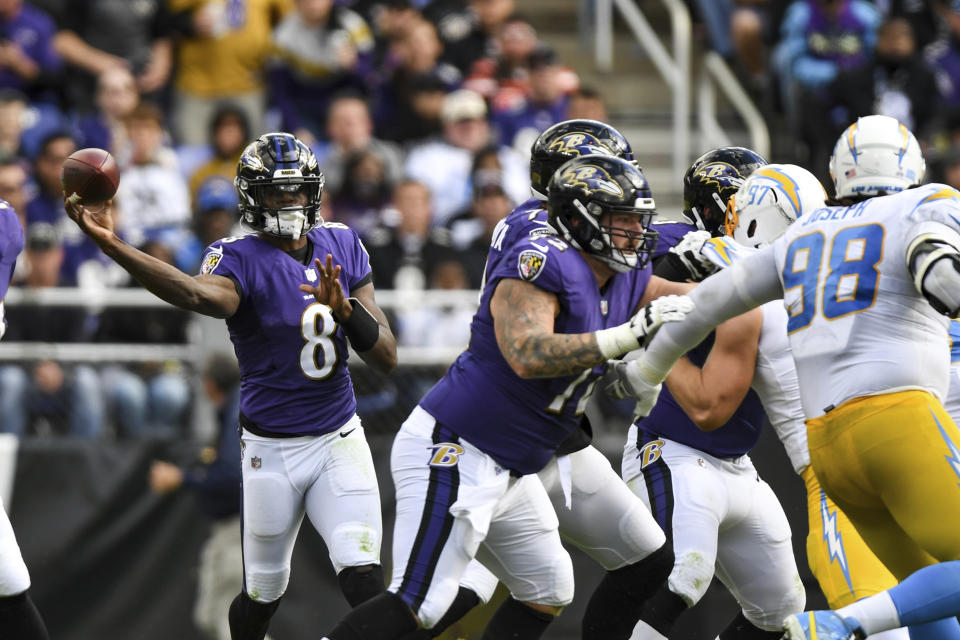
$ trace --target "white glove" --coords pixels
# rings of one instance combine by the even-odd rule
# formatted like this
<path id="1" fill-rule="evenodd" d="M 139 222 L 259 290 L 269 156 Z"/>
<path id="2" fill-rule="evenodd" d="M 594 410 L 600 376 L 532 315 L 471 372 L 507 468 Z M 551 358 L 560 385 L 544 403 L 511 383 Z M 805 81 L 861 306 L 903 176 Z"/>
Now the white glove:
<path id="1" fill-rule="evenodd" d="M 690 231 L 684 236 L 678 244 L 670 248 L 668 252 L 676 255 L 690 275 L 692 280 L 699 282 L 713 273 L 719 268 L 700 252 L 705 243 L 711 239 L 711 234 L 706 230 Z"/>
<path id="2" fill-rule="evenodd" d="M 662 387 L 660 383 L 654 385 L 645 380 L 640 374 L 640 359 L 628 361 L 618 360 L 607 361 L 618 379 L 606 388 L 608 394 L 617 399 L 634 398 L 637 402 L 634 412 L 634 420 L 648 416 L 656 403 Z"/>
<path id="3" fill-rule="evenodd" d="M 679 321 L 683 319 L 695 307 L 687 295 L 668 295 L 655 299 L 640 309 L 627 323 L 607 329 L 600 330 L 595 333 L 601 353 L 608 359 L 615 358 L 646 345 L 664 322 Z"/>

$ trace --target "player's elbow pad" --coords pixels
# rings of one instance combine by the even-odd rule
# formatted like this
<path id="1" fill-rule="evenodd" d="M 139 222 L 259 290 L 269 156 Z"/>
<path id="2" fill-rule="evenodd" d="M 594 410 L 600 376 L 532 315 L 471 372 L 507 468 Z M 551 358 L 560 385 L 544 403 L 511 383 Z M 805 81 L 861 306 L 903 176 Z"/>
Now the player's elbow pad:
<path id="1" fill-rule="evenodd" d="M 960 248 L 945 238 L 926 236 L 915 239 L 908 248 L 907 263 L 911 270 L 916 288 L 929 302 L 935 310 L 952 318 L 960 314 Z"/>

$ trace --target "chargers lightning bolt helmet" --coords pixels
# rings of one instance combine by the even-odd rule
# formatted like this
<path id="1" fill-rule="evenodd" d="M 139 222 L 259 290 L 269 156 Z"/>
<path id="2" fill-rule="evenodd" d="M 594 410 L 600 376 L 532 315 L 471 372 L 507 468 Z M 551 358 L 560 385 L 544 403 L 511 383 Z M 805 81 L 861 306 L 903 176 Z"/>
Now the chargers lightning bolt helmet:
<path id="1" fill-rule="evenodd" d="M 859 119 L 847 128 L 837 141 L 829 162 L 829 171 L 835 187 L 835 195 L 837 199 L 875 196 L 899 192 L 921 183 L 925 174 L 925 161 L 917 141 L 908 128 L 892 117 L 880 115 L 870 115 Z"/>
<path id="2" fill-rule="evenodd" d="M 642 172 L 634 163 L 613 156 L 596 154 L 570 160 L 555 171 L 548 187 L 548 222 L 573 247 L 596 257 L 618 272 L 624 272 L 645 267 L 656 246 L 658 233 L 649 228 L 655 212 L 655 203 L 647 181 Z M 616 218 L 625 215 L 637 216 L 641 228 L 616 226 Z M 632 247 L 617 248 L 614 237 L 629 238 Z"/>
<path id="3" fill-rule="evenodd" d="M 726 208 L 729 198 L 736 193 L 747 177 L 757 168 L 768 162 L 753 150 L 741 147 L 723 147 L 706 152 L 694 161 L 685 173 L 683 180 L 683 215 L 700 229 L 709 231 L 715 238 L 723 234 Z"/>
<path id="4" fill-rule="evenodd" d="M 767 245 L 777 238 L 796 220 L 825 205 L 826 192 L 816 177 L 804 168 L 791 164 L 768 164 L 757 169 L 746 179 L 736 194 L 729 199 L 724 232 L 740 244 L 755 248 Z"/>
<path id="5" fill-rule="evenodd" d="M 246 147 L 241 156 L 234 182 L 240 197 L 239 209 L 242 221 L 253 229 L 273 236 L 297 239 L 322 222 L 320 214 L 321 198 L 324 180 L 315 155 L 304 143 L 288 133 L 269 133 L 261 136 Z M 293 206 L 268 207 L 265 200 L 267 195 L 302 193 L 306 196 L 305 204 Z"/>
<path id="6" fill-rule="evenodd" d="M 616 156 L 631 162 L 635 161 L 631 146 L 624 136 L 611 126 L 599 121 L 587 119 L 574 119 L 558 123 L 545 130 L 534 142 L 531 149 L 531 186 L 534 196 L 541 200 L 547 200 L 547 188 L 551 178 L 560 166 L 571 159 L 590 154 L 603 154 Z"/>

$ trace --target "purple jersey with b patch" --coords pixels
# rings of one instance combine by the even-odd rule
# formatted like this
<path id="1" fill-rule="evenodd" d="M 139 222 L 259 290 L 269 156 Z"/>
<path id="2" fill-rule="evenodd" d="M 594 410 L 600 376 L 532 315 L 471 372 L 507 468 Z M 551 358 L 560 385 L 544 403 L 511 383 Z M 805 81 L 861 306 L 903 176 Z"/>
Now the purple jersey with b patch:
<path id="1" fill-rule="evenodd" d="M 241 370 L 241 414 L 261 430 L 283 436 L 316 435 L 336 431 L 355 414 L 356 402 L 347 366 L 348 345 L 340 326 L 333 318 L 330 308 L 299 289 L 300 284 L 316 284 L 319 276 L 313 260 L 318 257 L 323 264 L 328 253 L 333 256 L 333 263 L 342 267 L 339 279 L 346 294 L 372 281 L 368 254 L 356 234 L 346 226 L 336 223 L 326 223 L 306 234 L 311 246 L 306 265 L 254 234 L 221 239 L 205 249 L 200 273 L 231 278 L 239 288 L 241 302 L 235 314 L 226 320 Z"/>
<path id="2" fill-rule="evenodd" d="M 593 273 L 581 254 L 559 238 L 547 222 L 547 216 L 539 201 L 533 199 L 520 206 L 498 224 L 492 236 L 479 308 L 472 321 L 470 344 L 421 402 L 421 406 L 442 424 L 510 470 L 520 474 L 536 473 L 548 462 L 562 442 L 577 428 L 589 397 L 605 364 L 571 375 L 553 378 L 520 379 L 501 354 L 495 335 L 490 302 L 498 283 L 505 278 L 521 279 L 555 295 L 561 308 L 553 326 L 556 333 L 574 334 L 590 332 L 627 322 L 639 303 L 651 275 L 650 268 L 614 275 L 601 292 Z"/>

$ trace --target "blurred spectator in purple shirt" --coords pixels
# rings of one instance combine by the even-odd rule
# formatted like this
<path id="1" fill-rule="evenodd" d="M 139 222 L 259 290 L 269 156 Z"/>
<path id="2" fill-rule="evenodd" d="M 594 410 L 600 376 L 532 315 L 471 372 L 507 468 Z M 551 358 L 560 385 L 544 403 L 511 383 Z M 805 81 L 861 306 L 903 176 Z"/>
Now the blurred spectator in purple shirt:
<path id="1" fill-rule="evenodd" d="M 22 91 L 32 100 L 54 101 L 55 97 L 52 91 L 61 68 L 61 62 L 54 48 L 55 26 L 52 17 L 22 0 L 0 0 L 0 87 L 13 88 Z"/>
<path id="2" fill-rule="evenodd" d="M 125 67 L 117 66 L 109 69 L 100 74 L 97 82 L 96 111 L 78 116 L 76 121 L 77 143 L 80 148 L 96 147 L 110 150 L 115 156 L 121 154 L 128 143 L 128 137 L 125 123 L 126 119 L 139 103 L 140 97 L 133 74 Z"/>

